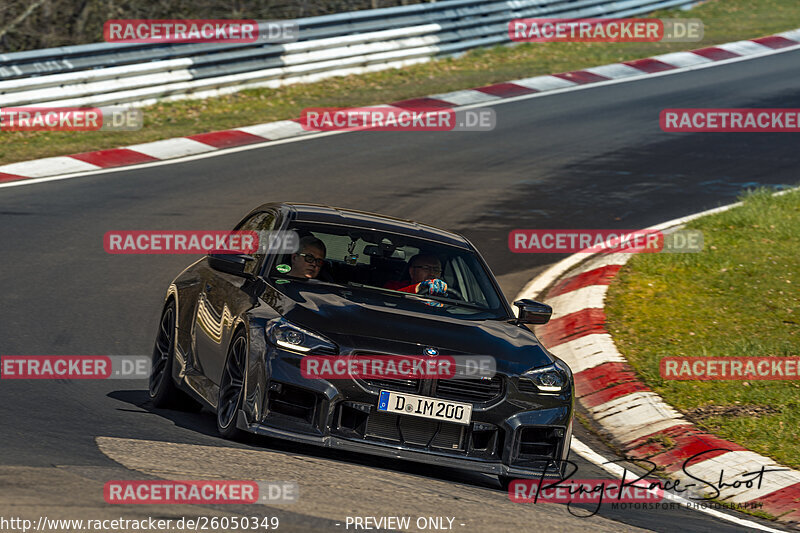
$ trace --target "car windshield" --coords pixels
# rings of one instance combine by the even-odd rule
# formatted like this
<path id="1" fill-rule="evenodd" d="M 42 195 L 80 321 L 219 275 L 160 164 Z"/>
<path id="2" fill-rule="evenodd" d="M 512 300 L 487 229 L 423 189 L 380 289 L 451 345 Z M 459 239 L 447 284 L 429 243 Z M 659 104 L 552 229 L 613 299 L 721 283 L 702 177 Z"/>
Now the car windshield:
<path id="1" fill-rule="evenodd" d="M 314 280 L 318 283 L 326 283 L 371 291 L 376 295 L 394 298 L 403 297 L 424 303 L 423 310 L 462 315 L 466 318 L 507 318 L 507 312 L 489 274 L 475 253 L 467 249 L 400 234 L 381 231 L 324 224 L 297 223 L 290 228 L 298 233 L 302 244 L 298 254 L 282 254 L 277 257 L 269 273 L 270 278 Z M 447 285 L 437 284 L 433 292 L 426 287 L 438 279 Z M 314 242 L 317 238 L 324 244 L 325 252 Z M 418 291 L 419 283 L 423 283 L 423 288 Z"/>

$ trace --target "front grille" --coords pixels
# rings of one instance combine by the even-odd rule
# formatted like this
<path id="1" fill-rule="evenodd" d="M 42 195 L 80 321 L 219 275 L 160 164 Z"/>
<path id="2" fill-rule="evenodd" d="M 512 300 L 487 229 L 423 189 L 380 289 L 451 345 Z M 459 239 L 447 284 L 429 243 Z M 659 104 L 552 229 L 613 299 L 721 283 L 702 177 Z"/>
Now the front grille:
<path id="1" fill-rule="evenodd" d="M 485 402 L 493 400 L 501 396 L 503 391 L 503 379 L 497 375 L 490 379 L 482 379 L 478 378 L 468 379 L 453 379 L 439 380 L 437 383 L 436 396 L 440 398 L 459 401 L 474 402 Z"/>
<path id="2" fill-rule="evenodd" d="M 420 390 L 420 380 L 416 379 L 362 379 L 358 378 L 357 381 L 361 381 L 363 384 L 377 392 L 381 390 L 385 390 L 410 393 L 418 393 Z M 358 356 L 381 355 L 389 355 L 389 354 L 373 351 L 354 351 L 353 355 Z"/>
<path id="3" fill-rule="evenodd" d="M 502 396 L 505 382 L 501 376 L 497 375 L 490 379 L 468 378 L 433 380 L 407 379 L 355 379 L 374 392 L 384 390 L 424 395 L 444 399 L 474 403 L 489 402 Z M 436 384 L 434 394 L 430 393 L 430 387 L 422 387 L 423 382 L 429 385 L 432 381 Z M 374 355 L 376 352 L 354 352 L 353 355 Z"/>
<path id="4" fill-rule="evenodd" d="M 466 426 L 417 417 L 375 412 L 370 415 L 367 423 L 366 438 L 376 438 L 416 446 L 463 451 Z"/>
<path id="5" fill-rule="evenodd" d="M 494 376 L 491 380 L 478 378 L 462 379 L 452 379 L 438 380 L 434 397 L 451 400 L 475 403 L 492 401 L 500 397 L 503 393 L 503 379 L 499 376 Z M 420 380 L 412 379 L 365 379 L 364 383 L 375 390 L 385 390 L 410 393 L 421 393 Z"/>
<path id="6" fill-rule="evenodd" d="M 420 381 L 415 379 L 363 379 L 364 383 L 370 387 L 381 390 L 387 390 L 400 392 L 415 393 L 419 392 Z"/>

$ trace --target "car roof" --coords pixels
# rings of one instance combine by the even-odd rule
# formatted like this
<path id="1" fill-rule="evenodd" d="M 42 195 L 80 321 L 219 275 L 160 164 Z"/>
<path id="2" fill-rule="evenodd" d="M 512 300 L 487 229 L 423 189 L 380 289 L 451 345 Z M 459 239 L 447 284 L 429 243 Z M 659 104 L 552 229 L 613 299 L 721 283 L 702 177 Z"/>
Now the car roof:
<path id="1" fill-rule="evenodd" d="M 290 213 L 291 218 L 299 222 L 314 222 L 332 224 L 392 232 L 456 246 L 472 250 L 472 246 L 467 239 L 456 233 L 444 230 L 433 226 L 412 221 L 353 209 L 340 208 L 324 205 L 308 203 L 283 202 L 265 204 L 254 210 L 256 212 L 271 208 L 283 208 Z"/>

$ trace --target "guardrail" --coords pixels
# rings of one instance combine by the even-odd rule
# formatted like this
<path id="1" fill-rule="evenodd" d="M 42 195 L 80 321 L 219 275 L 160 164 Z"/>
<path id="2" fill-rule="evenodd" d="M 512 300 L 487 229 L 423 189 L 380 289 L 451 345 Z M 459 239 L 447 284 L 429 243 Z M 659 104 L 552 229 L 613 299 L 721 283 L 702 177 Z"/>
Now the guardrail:
<path id="1" fill-rule="evenodd" d="M 274 87 L 403 66 L 428 61 L 432 58 L 458 54 L 474 48 L 509 43 L 507 24 L 511 19 L 530 17 L 626 17 L 674 7 L 687 7 L 699 1 L 695 0 L 446 0 L 440 2 L 351 12 L 299 19 L 299 41 L 285 44 L 139 44 L 99 43 L 20 52 L 0 55 L 0 107 L 28 105 L 56 106 L 147 105 L 159 100 L 207 97 L 255 87 Z"/>

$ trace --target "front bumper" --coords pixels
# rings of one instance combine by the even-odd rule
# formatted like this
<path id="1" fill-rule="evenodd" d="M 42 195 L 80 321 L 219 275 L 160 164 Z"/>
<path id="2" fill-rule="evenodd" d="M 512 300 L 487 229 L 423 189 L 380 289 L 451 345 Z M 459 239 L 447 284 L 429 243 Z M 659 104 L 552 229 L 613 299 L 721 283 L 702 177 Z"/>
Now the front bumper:
<path id="1" fill-rule="evenodd" d="M 301 355 L 269 346 L 264 371 L 249 375 L 244 407 L 237 420 L 237 427 L 251 433 L 334 449 L 346 450 L 378 456 L 446 466 L 501 476 L 536 477 L 546 472 L 549 476 L 565 470 L 572 430 L 572 387 L 560 394 L 536 394 L 520 389 L 518 377 L 498 373 L 500 389 L 487 390 L 485 398 L 472 399 L 473 411 L 469 426 L 377 411 L 378 393 L 384 388 L 457 401 L 470 401 L 466 398 L 457 398 L 452 386 L 446 391 L 430 381 L 418 384 L 421 390 L 402 390 L 409 384 L 399 384 L 393 389 L 391 384 L 366 382 L 359 380 L 328 380 L 303 378 L 300 371 Z"/>
<path id="2" fill-rule="evenodd" d="M 522 468 L 505 465 L 501 462 L 471 457 L 459 457 L 431 450 L 418 450 L 388 443 L 359 441 L 331 435 L 325 436 L 306 435 L 259 424 L 247 422 L 244 412 L 240 411 L 237 425 L 240 429 L 255 434 L 300 443 L 347 451 L 357 452 L 376 456 L 468 470 L 474 472 L 504 476 L 532 477 L 541 475 L 546 467 L 546 475 L 564 474 L 566 466 L 564 462 L 567 458 L 571 433 L 564 440 L 567 451 L 562 461 L 554 461 L 541 468 Z"/>
<path id="3" fill-rule="evenodd" d="M 402 446 L 385 443 L 359 441 L 331 435 L 325 436 L 320 436 L 300 434 L 260 424 L 247 423 L 244 413 L 240 411 L 237 426 L 241 429 L 251 433 L 306 444 L 316 445 L 322 447 L 363 453 L 377 456 L 459 468 L 482 473 L 501 475 L 507 473 L 508 469 L 500 461 L 492 462 L 475 458 L 457 457 L 433 451 L 425 451 L 410 449 Z"/>

